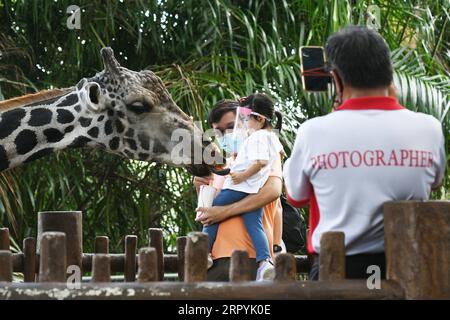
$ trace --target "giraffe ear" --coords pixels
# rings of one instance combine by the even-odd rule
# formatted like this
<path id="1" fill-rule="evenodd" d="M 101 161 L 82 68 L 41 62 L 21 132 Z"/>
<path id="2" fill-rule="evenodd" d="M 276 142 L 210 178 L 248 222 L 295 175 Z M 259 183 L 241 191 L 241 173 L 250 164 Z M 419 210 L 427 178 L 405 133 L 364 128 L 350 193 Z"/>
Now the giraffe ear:
<path id="1" fill-rule="evenodd" d="M 89 109 L 94 112 L 98 112 L 103 110 L 105 105 L 101 103 L 101 89 L 98 83 L 94 82 L 88 82 L 83 88 L 86 104 L 88 108 Z"/>

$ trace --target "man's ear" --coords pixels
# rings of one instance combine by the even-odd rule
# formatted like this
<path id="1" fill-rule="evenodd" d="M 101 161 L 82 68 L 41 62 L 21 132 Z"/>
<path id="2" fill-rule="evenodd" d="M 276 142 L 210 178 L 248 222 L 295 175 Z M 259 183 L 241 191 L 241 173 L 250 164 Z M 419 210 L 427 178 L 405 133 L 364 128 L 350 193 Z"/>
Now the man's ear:
<path id="1" fill-rule="evenodd" d="M 339 76 L 335 71 L 330 71 L 331 77 L 332 75 L 333 82 L 335 86 L 335 102 L 334 100 L 333 108 L 335 108 L 342 104 L 343 100 L 343 90 L 342 81 Z"/>
<path id="2" fill-rule="evenodd" d="M 104 109 L 104 105 L 102 97 L 101 88 L 99 84 L 95 82 L 87 82 L 80 91 L 81 94 L 89 110 L 96 112 L 102 111 Z"/>

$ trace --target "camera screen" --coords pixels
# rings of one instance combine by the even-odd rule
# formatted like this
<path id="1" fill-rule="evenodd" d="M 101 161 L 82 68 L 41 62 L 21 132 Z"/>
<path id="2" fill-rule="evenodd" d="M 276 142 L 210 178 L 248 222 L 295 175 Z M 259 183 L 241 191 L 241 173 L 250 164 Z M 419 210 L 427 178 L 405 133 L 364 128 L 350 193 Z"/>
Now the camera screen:
<path id="1" fill-rule="evenodd" d="M 302 72 L 318 68 L 323 69 L 325 65 L 323 47 L 301 47 L 300 51 L 301 59 L 301 68 Z M 328 76 L 318 76 L 302 75 L 302 82 L 304 90 L 309 91 L 327 91 L 329 82 L 332 79 Z M 315 70 L 318 72 L 321 70 Z"/>

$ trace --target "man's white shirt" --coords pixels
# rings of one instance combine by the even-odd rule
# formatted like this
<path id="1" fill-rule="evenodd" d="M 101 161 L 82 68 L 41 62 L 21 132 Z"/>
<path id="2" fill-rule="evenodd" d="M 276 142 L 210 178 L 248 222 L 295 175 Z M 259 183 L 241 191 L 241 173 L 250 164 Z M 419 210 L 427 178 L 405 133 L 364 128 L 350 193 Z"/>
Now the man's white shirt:
<path id="1" fill-rule="evenodd" d="M 322 117 L 318 117 L 307 121 L 300 126 L 290 158 L 285 163 L 283 172 L 288 199 L 297 207 L 311 201 L 310 233 L 308 239 L 308 248 L 310 252 L 320 253 L 320 234 L 329 231 L 341 231 L 345 233 L 346 255 L 384 252 L 383 213 L 383 204 L 388 201 L 405 200 L 425 200 L 429 198 L 431 188 L 439 185 L 443 179 L 445 167 L 445 155 L 444 138 L 440 122 L 431 116 L 410 111 L 399 105 L 396 99 L 388 97 L 367 97 L 347 100 L 337 111 Z"/>

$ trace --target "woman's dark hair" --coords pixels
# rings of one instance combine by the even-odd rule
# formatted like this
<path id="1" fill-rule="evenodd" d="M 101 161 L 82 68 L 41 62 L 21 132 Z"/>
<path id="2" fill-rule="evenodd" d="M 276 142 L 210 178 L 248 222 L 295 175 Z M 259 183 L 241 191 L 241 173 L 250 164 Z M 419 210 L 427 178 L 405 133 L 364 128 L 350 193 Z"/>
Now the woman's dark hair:
<path id="1" fill-rule="evenodd" d="M 253 111 L 265 116 L 268 120 L 265 121 L 263 128 L 266 128 L 271 125 L 270 120 L 272 120 L 275 114 L 277 118 L 277 123 L 274 129 L 281 130 L 282 126 L 282 114 L 278 111 L 274 111 L 274 104 L 272 100 L 267 96 L 260 93 L 255 94 L 251 95 L 240 100 L 240 106 L 249 108 Z M 255 118 L 258 116 L 254 116 Z"/>
<path id="2" fill-rule="evenodd" d="M 343 81 L 347 84 L 356 88 L 367 89 L 385 87 L 389 86 L 393 79 L 393 73 L 390 56 L 389 49 L 383 38 L 376 32 L 364 26 L 348 26 L 328 37 L 326 45 L 326 54 L 330 64 L 331 69 L 335 69 Z"/>
<path id="3" fill-rule="evenodd" d="M 228 99 L 225 99 L 218 101 L 210 111 L 207 120 L 209 125 L 219 122 L 222 117 L 227 113 L 231 111 L 236 112 L 236 110 L 239 105 L 238 101 Z"/>

